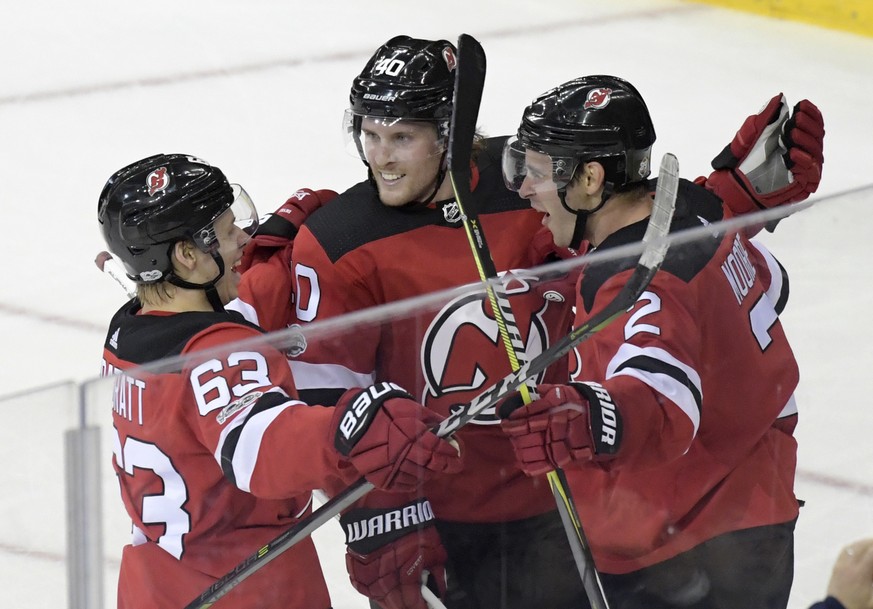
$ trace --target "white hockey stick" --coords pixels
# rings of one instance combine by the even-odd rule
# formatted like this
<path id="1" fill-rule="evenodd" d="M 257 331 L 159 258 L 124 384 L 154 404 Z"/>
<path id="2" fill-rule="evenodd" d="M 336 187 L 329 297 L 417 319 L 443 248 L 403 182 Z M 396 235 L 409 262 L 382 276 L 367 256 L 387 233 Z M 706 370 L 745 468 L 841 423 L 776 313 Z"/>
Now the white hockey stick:
<path id="1" fill-rule="evenodd" d="M 101 251 L 95 258 L 95 263 L 98 268 L 116 281 L 125 291 L 129 299 L 136 297 L 136 288 L 134 283 L 129 279 L 116 259 L 108 251 Z"/>

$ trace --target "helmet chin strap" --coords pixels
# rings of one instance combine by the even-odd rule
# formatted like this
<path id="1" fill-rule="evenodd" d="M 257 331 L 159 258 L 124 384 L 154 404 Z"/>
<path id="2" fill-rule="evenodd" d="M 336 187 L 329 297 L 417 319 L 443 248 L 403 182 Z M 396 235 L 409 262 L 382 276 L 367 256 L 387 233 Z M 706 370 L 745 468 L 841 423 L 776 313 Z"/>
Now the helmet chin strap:
<path id="1" fill-rule="evenodd" d="M 434 199 L 446 176 L 447 170 L 446 166 L 447 162 L 447 151 L 444 151 L 441 158 L 440 167 L 437 174 L 434 188 L 430 195 L 424 201 L 418 202 L 411 202 L 410 205 L 417 205 L 426 206 Z"/>
<path id="2" fill-rule="evenodd" d="M 222 312 L 225 310 L 216 288 L 216 283 L 223 277 L 225 270 L 225 265 L 223 260 L 217 252 L 213 252 L 212 257 L 219 269 L 218 275 L 214 279 L 207 283 L 201 284 L 197 284 L 186 281 L 173 274 L 168 275 L 167 281 L 173 285 L 186 289 L 199 289 L 205 291 L 207 299 L 215 312 Z"/>
<path id="3" fill-rule="evenodd" d="M 606 202 L 612 195 L 614 191 L 614 187 L 612 182 L 605 182 L 601 197 L 600 203 L 594 209 L 588 210 L 580 210 L 571 208 L 566 201 L 566 187 L 558 189 L 558 194 L 561 204 L 567 211 L 576 216 L 574 228 L 569 247 L 573 249 L 578 249 L 582 242 L 587 221 L 589 217 L 603 208 Z"/>

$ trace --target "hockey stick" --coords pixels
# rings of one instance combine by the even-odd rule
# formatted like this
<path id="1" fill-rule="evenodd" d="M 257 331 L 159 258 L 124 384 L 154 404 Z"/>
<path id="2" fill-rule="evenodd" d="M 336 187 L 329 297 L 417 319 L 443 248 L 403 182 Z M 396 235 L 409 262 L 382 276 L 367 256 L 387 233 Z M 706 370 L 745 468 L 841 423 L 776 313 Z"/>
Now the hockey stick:
<path id="1" fill-rule="evenodd" d="M 458 63 L 456 73 L 453 109 L 449 141 L 448 170 L 457 203 L 480 278 L 484 285 L 512 370 L 517 371 L 527 360 L 524 343 L 508 298 L 500 285 L 488 279 L 498 279 L 498 274 L 484 233 L 474 208 L 467 209 L 466 201 L 472 198 L 470 168 L 472 147 L 486 72 L 486 55 L 480 44 L 472 37 L 462 33 L 458 43 Z M 572 555 L 592 609 L 609 609 L 601 582 L 576 506 L 564 474 L 559 468 L 548 472 L 547 479 L 569 542 Z M 531 379 L 520 386 L 519 393 L 523 403 L 528 404 L 536 398 L 535 379 Z"/>
<path id="2" fill-rule="evenodd" d="M 654 276 L 666 255 L 668 243 L 665 237 L 669 229 L 675 203 L 678 186 L 671 176 L 677 175 L 678 166 L 673 155 L 665 155 L 659 179 L 654 208 L 643 241 L 645 247 L 631 276 L 618 295 L 600 311 L 533 359 L 488 389 L 436 427 L 433 431 L 441 437 L 449 436 L 486 409 L 517 390 L 526 379 L 539 374 L 582 342 L 608 325 L 633 305 Z M 311 514 L 270 541 L 240 563 L 231 571 L 218 580 L 183 609 L 207 609 L 238 585 L 283 552 L 287 550 L 374 488 L 366 479 L 360 478 Z"/>
<path id="3" fill-rule="evenodd" d="M 500 284 L 488 280 L 497 278 L 498 274 L 482 228 L 475 210 L 467 207 L 467 201 L 473 197 L 470 190 L 471 178 L 471 158 L 476 125 L 484 84 L 486 69 L 486 57 L 483 48 L 475 38 L 463 33 L 458 40 L 458 62 L 455 78 L 455 86 L 449 139 L 448 162 L 448 171 L 457 204 L 480 279 L 484 285 L 512 370 L 516 371 L 526 360 L 524 343 L 508 299 Z M 523 384 L 520 389 L 525 403 L 529 403 L 533 387 Z"/>
<path id="4" fill-rule="evenodd" d="M 100 270 L 108 275 L 117 282 L 120 287 L 124 290 L 130 300 L 136 296 L 136 286 L 126 275 L 115 258 L 108 251 L 101 251 L 95 258 L 95 264 Z"/>

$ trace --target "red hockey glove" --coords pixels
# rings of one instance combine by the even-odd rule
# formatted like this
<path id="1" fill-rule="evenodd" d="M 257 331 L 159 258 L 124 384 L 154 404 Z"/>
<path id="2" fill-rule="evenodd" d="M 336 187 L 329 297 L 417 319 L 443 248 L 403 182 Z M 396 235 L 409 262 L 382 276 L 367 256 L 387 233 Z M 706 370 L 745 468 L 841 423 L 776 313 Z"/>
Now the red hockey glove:
<path id="1" fill-rule="evenodd" d="M 245 247 L 239 270 L 243 272 L 255 264 L 269 259 L 275 251 L 284 247 L 292 242 L 298 230 L 308 216 L 321 206 L 338 195 L 333 190 L 322 190 L 300 189 L 290 197 L 274 212 L 261 221 L 257 232 Z"/>
<path id="2" fill-rule="evenodd" d="M 622 434 L 622 423 L 620 414 L 608 392 L 599 384 L 591 382 L 566 385 L 538 385 L 537 390 L 541 397 L 527 405 L 523 404 L 520 396 L 513 396 L 502 403 L 498 410 L 503 430 L 509 437 L 521 469 L 531 476 L 541 475 L 572 462 L 587 461 L 593 459 L 604 460 L 615 456 L 620 446 Z"/>
<path id="3" fill-rule="evenodd" d="M 433 514 L 428 500 L 420 499 L 412 503 L 398 508 L 368 509 L 353 509 L 340 517 L 348 547 L 346 562 L 351 583 L 356 590 L 374 601 L 383 609 L 428 609 L 421 592 L 423 571 L 429 572 L 428 585 L 439 598 L 446 590 L 445 564 L 447 556 L 433 523 Z"/>
<path id="4" fill-rule="evenodd" d="M 778 94 L 771 99 L 761 112 L 747 118 L 731 142 L 711 163 L 716 171 L 706 179 L 706 186 L 720 197 L 735 215 L 801 201 L 816 191 L 820 181 L 823 162 L 823 140 L 825 132 L 822 114 L 812 102 L 804 100 L 795 105 L 791 118 L 784 95 Z"/>
<path id="5" fill-rule="evenodd" d="M 413 401 L 412 396 L 394 383 L 378 383 L 366 389 L 353 389 L 345 392 L 336 405 L 332 428 L 336 430 L 334 444 L 337 450 L 350 461 L 357 471 L 378 488 L 395 491 L 409 491 L 417 489 L 425 479 L 436 473 L 456 473 L 461 467 L 458 444 L 439 438 L 429 429 L 441 422 L 442 417 Z"/>

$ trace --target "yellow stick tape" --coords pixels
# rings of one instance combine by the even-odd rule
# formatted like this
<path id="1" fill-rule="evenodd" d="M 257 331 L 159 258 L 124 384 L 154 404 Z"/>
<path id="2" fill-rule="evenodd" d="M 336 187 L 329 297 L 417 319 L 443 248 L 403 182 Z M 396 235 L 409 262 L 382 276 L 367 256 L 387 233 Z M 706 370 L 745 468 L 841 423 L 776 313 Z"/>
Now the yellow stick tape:
<path id="1" fill-rule="evenodd" d="M 777 18 L 799 21 L 827 28 L 846 31 L 867 36 L 873 36 L 873 0 L 691 0 L 700 3 L 721 6 Z"/>

